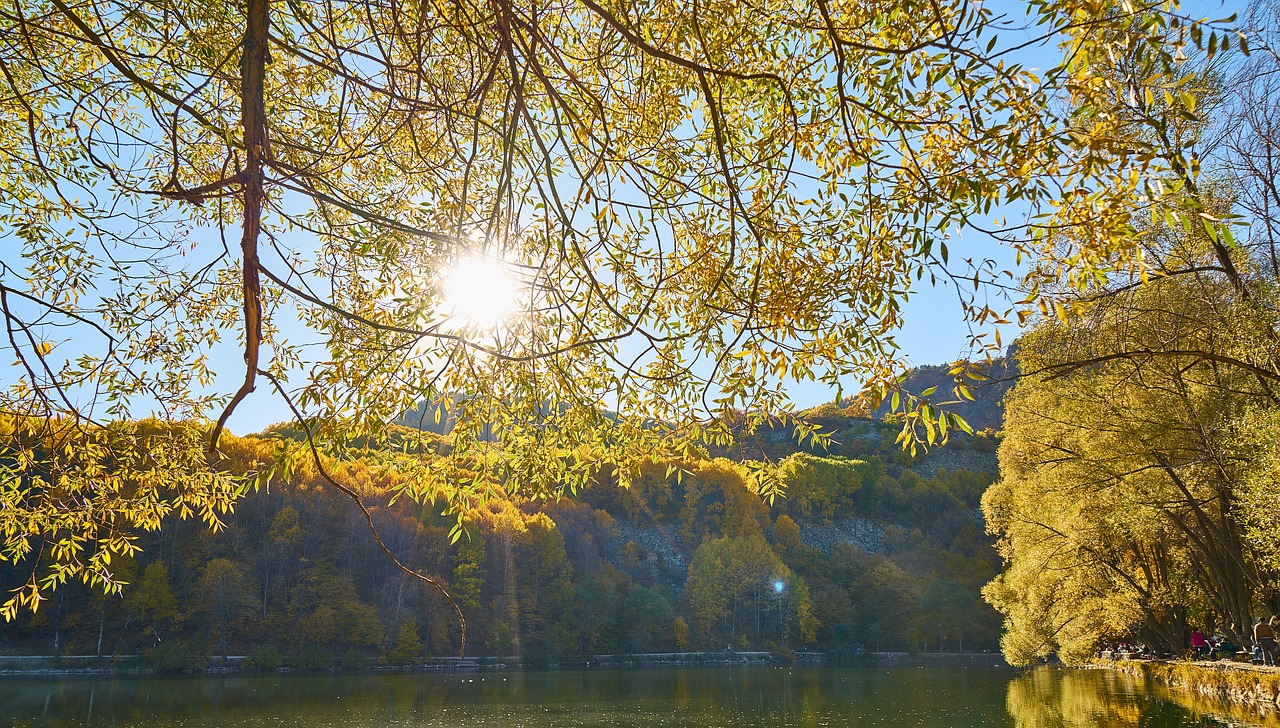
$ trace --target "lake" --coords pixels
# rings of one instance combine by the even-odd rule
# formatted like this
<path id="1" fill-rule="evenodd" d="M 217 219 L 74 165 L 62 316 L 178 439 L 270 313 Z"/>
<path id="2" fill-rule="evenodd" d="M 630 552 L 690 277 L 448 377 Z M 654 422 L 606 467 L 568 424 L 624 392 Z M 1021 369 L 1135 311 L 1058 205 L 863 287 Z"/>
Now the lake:
<path id="1" fill-rule="evenodd" d="M 1147 691 L 1131 679 L 1110 671 L 1040 668 L 1025 672 L 997 668 L 911 667 L 805 668 L 713 668 L 521 672 L 219 675 L 160 677 L 0 676 L 0 721 L 11 726 L 198 727 L 241 728 L 304 726 L 308 728 L 459 727 L 463 728 L 646 727 L 995 726 L 1215 726 L 1268 724 L 1253 710 L 1190 702 L 1186 698 Z"/>

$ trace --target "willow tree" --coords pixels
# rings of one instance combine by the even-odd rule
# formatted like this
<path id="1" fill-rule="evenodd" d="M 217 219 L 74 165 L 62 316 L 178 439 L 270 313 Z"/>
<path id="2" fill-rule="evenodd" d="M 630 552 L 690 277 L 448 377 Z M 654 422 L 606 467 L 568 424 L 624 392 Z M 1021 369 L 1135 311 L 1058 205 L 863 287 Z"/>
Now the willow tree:
<path id="1" fill-rule="evenodd" d="M 1191 628 L 1213 626 L 1243 641 L 1259 604 L 1273 600 L 1273 543 L 1248 530 L 1249 501 L 1260 496 L 1259 480 L 1266 477 L 1269 431 L 1259 424 L 1274 418 L 1280 374 L 1275 322 L 1276 288 L 1264 247 L 1231 243 L 1211 225 L 1178 224 L 1170 220 L 1138 223 L 1150 269 L 1145 275 L 1114 276 L 1104 285 L 1074 298 L 1062 316 L 1043 320 L 1020 340 L 1018 359 L 1022 378 L 1005 399 L 1005 436 L 999 451 L 1001 478 L 983 497 L 983 511 L 1006 564 L 1005 572 L 985 587 L 984 595 L 1005 617 L 1004 652 L 1017 665 L 1054 654 L 1071 662 L 1089 658 L 1101 641 L 1136 635 L 1165 652 L 1180 653 Z M 1198 209 L 1200 219 L 1230 217 L 1234 186 L 1201 182 L 1195 190 L 1183 186 L 1179 194 Z"/>
<path id="2" fill-rule="evenodd" d="M 999 239 L 1038 261 L 1033 288 L 1133 264 L 1139 251 L 1126 213 L 1161 193 L 1145 184 L 1164 162 L 1111 141 L 1107 128 L 1118 86 L 1093 66 L 1119 48 L 1142 59 L 1143 82 L 1161 94 L 1179 94 L 1183 49 L 1237 42 L 1219 23 L 1192 19 L 1172 3 L 1036 1 L 1017 19 L 962 0 L 695 2 L 601 0 L 389 3 L 376 0 L 122 3 L 115 0 L 30 0 L 0 8 L 0 219 L 7 250 L 0 258 L 0 303 L 15 373 L 5 394 L 4 556 L 33 571 L 4 613 L 37 605 L 42 590 L 74 577 L 113 587 L 109 563 L 160 510 L 200 510 L 214 524 L 244 488 L 307 456 L 320 468 L 350 442 L 378 444 L 393 419 L 426 400 L 451 424 L 446 458 L 379 453 L 409 496 L 463 508 L 497 486 L 541 496 L 583 484 L 607 463 L 624 483 L 641 463 L 731 436 L 730 424 L 787 417 L 786 381 L 858 375 L 883 397 L 893 394 L 901 364 L 892 338 L 913 281 L 943 278 L 982 284 L 1005 279 L 991 264 L 951 261 L 952 235 L 991 228 L 994 209 L 1015 201 L 1046 217 L 996 230 Z M 306 445 L 231 466 L 223 432 L 231 415 L 257 387 L 273 392 L 300 424 Z M 933 442 L 961 423 L 927 400 L 897 396 L 909 438 Z M 1002 306 L 976 291 L 962 294 L 972 323 L 1004 318 Z M 1040 233 L 1087 220 L 1092 234 L 1064 247 Z M 150 413 L 172 424 L 163 441 L 139 432 L 125 421 Z M 208 353 L 222 345 L 243 351 L 239 372 L 216 371 Z M 1028 47 L 1065 59 L 1038 72 L 1020 60 Z M 90 447 L 110 486 L 82 476 Z"/>
<path id="3" fill-rule="evenodd" d="M 1251 222 L 1245 245 L 1271 285 L 1253 294 L 1264 303 L 1258 309 L 1275 311 L 1276 284 L 1280 282 L 1280 140 L 1280 55 L 1280 3 L 1264 2 L 1253 8 L 1247 21 L 1260 29 L 1267 49 L 1244 62 L 1227 88 L 1233 99 L 1228 112 L 1233 122 L 1224 134 L 1222 156 L 1232 184 L 1239 189 L 1238 205 Z M 1280 514 L 1280 476 L 1280 405 L 1273 399 L 1253 403 L 1235 424 L 1232 454 L 1249 462 L 1240 494 L 1240 514 L 1250 541 L 1270 570 L 1280 570 L 1280 542 L 1275 525 Z M 1280 608 L 1275 589 L 1270 587 L 1265 595 L 1273 609 Z M 1279 357 L 1272 356 L 1269 363 L 1273 369 Z M 1280 338 L 1269 339 L 1273 346 Z"/>
<path id="4" fill-rule="evenodd" d="M 1168 279 L 1094 308 L 1088 320 L 1040 327 L 1023 339 L 1018 363 L 1029 372 L 1055 372 L 1022 380 L 1006 398 L 1005 438 L 999 449 L 1001 480 L 984 495 L 983 510 L 1006 564 L 1006 571 L 984 589 L 985 597 L 1005 615 L 1004 652 L 1018 665 L 1053 654 L 1071 662 L 1089 658 L 1101 641 L 1137 634 L 1158 649 L 1179 654 L 1192 625 L 1214 624 L 1239 640 L 1248 633 L 1256 597 L 1264 581 L 1239 519 L 1239 491 L 1249 463 L 1232 452 L 1233 424 L 1249 401 L 1265 400 L 1267 393 L 1248 373 L 1197 354 L 1225 350 L 1221 287 Z M 1181 356 L 1141 353 L 1182 349 Z M 1084 351 L 1104 352 L 1093 358 Z"/>

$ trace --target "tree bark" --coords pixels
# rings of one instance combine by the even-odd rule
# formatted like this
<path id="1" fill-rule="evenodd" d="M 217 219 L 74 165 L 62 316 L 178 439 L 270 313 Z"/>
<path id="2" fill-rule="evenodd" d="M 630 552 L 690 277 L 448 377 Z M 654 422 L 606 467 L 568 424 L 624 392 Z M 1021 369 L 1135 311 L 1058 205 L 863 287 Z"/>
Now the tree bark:
<path id="1" fill-rule="evenodd" d="M 241 60 L 241 123 L 244 140 L 245 164 L 242 174 L 243 217 L 241 242 L 245 372 L 243 382 L 216 423 L 211 435 L 210 450 L 214 450 L 227 421 L 239 403 L 255 389 L 259 366 L 262 335 L 262 312 L 258 246 L 265 195 L 263 168 L 267 155 L 268 141 L 265 106 L 265 82 L 269 37 L 269 0 L 247 0 L 246 27 Z"/>

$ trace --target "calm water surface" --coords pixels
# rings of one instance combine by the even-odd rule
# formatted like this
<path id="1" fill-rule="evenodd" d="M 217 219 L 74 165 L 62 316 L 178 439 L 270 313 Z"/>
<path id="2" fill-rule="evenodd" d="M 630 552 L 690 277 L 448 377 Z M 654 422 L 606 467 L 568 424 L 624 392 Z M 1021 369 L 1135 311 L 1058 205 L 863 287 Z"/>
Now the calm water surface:
<path id="1" fill-rule="evenodd" d="M 1183 698 L 1149 693 L 1127 678 L 1107 671 L 1070 671 L 1045 668 L 1023 673 L 1004 668 L 727 668 L 430 674 L 211 676 L 160 678 L 112 677 L 39 678 L 0 676 L 0 724 L 16 726 L 190 727 L 423 728 L 441 726 L 468 728 L 638 727 L 934 726 L 1223 726 L 1272 724 L 1257 713 L 1186 702 Z"/>

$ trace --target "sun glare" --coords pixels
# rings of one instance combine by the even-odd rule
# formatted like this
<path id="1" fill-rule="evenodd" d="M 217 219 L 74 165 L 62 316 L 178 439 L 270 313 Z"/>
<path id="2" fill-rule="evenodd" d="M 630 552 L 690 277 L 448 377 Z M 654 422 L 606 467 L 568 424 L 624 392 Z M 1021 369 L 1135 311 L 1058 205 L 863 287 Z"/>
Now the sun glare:
<path id="1" fill-rule="evenodd" d="M 466 326 L 486 331 L 496 329 L 515 313 L 518 308 L 520 287 L 505 263 L 501 259 L 481 255 L 460 260 L 446 274 L 443 287 L 443 304 L 445 313 Z"/>

